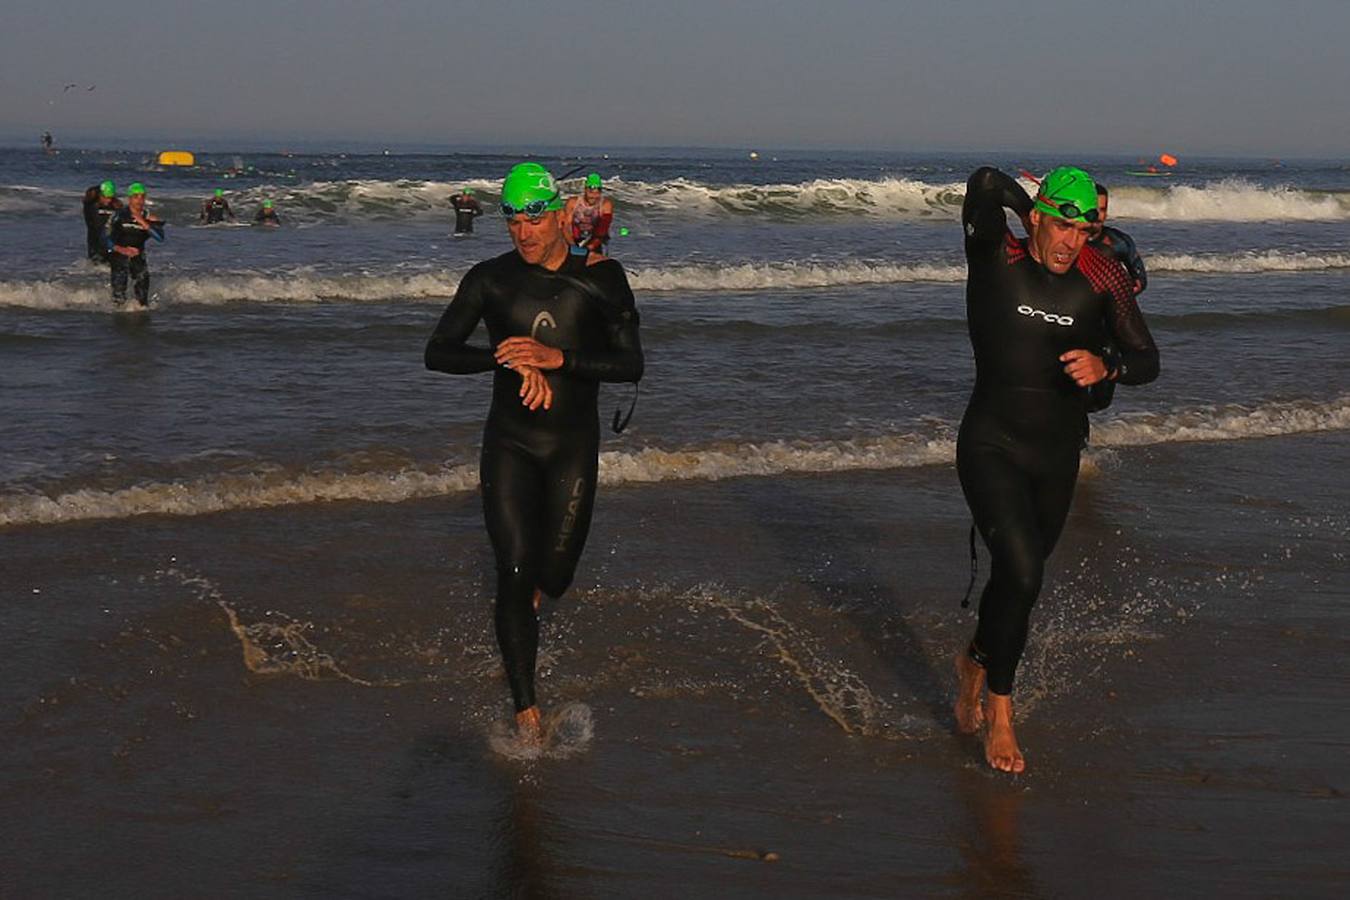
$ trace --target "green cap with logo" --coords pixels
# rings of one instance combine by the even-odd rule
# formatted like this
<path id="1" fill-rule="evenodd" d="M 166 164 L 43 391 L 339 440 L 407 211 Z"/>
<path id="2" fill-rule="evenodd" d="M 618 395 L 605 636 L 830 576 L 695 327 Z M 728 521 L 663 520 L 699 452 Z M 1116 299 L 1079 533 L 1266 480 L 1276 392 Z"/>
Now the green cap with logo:
<path id="1" fill-rule="evenodd" d="M 1083 169 L 1070 166 L 1061 166 L 1050 171 L 1043 178 L 1033 207 L 1041 213 L 1080 222 L 1087 222 L 1085 215 L 1090 213 L 1095 221 L 1097 205 L 1096 183 Z"/>
<path id="2" fill-rule="evenodd" d="M 214 196 L 218 198 L 222 198 L 224 193 L 223 189 L 218 188 L 214 190 Z"/>
<path id="3" fill-rule="evenodd" d="M 264 199 L 262 202 L 262 207 L 266 209 L 271 209 L 273 206 L 273 201 L 270 199 Z"/>
<path id="4" fill-rule="evenodd" d="M 115 185 L 113 181 L 109 180 L 105 180 L 99 185 L 100 195 L 103 197 L 109 198 L 115 196 Z"/>
<path id="5" fill-rule="evenodd" d="M 588 174 L 585 181 L 585 187 L 588 189 L 601 189 L 602 185 L 602 180 L 599 173 L 593 172 Z"/>
<path id="6" fill-rule="evenodd" d="M 146 190 L 143 184 L 139 182 L 133 182 L 128 187 L 127 191 L 128 195 L 142 195 L 146 193 Z"/>
<path id="7" fill-rule="evenodd" d="M 503 206 L 508 205 L 518 210 L 523 210 L 530 203 L 544 201 L 544 209 L 550 211 L 562 209 L 565 205 L 552 174 L 540 164 L 535 162 L 523 162 L 513 167 L 503 181 L 501 199 Z"/>

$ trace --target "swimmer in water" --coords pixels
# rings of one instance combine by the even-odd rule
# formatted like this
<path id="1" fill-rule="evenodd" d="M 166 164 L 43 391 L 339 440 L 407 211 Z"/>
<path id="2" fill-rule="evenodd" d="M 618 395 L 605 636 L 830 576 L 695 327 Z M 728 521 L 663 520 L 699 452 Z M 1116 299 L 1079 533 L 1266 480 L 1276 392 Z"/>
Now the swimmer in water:
<path id="1" fill-rule="evenodd" d="M 603 195 L 601 175 L 593 171 L 586 177 L 583 195 L 568 200 L 565 209 L 566 218 L 570 225 L 570 234 L 574 252 L 583 256 L 587 253 L 604 253 L 608 242 L 614 213 L 612 200 Z"/>
<path id="2" fill-rule="evenodd" d="M 140 307 L 145 308 L 148 304 L 150 278 L 145 253 L 145 246 L 150 236 L 162 242 L 164 238 L 164 224 L 162 220 L 145 212 L 146 194 L 143 184 L 135 182 L 128 187 L 127 205 L 117 210 L 109 220 L 105 240 L 111 255 L 111 284 L 114 303 L 120 309 L 125 302 L 128 277 L 132 281 L 134 295 Z"/>
<path id="3" fill-rule="evenodd" d="M 223 189 L 215 189 L 212 197 L 203 202 L 199 221 L 204 224 L 214 224 L 223 222 L 227 216 L 233 222 L 235 218 L 233 211 L 225 198 Z"/>
<path id="4" fill-rule="evenodd" d="M 86 190 L 83 200 L 83 213 L 86 226 L 86 245 L 88 259 L 95 262 L 108 263 L 111 259 L 110 252 L 105 243 L 108 221 L 124 204 L 116 197 L 115 183 L 110 180 L 105 180 L 101 184 L 92 186 Z"/>
<path id="5" fill-rule="evenodd" d="M 254 224 L 273 227 L 277 227 L 281 225 L 281 221 L 274 208 L 273 200 L 269 199 L 264 199 L 254 218 Z"/>
<path id="6" fill-rule="evenodd" d="M 1080 452 L 1086 441 L 1091 387 L 1106 382 L 1133 385 L 1151 382 L 1159 373 L 1159 355 L 1135 299 L 1131 277 L 1117 260 L 1087 242 L 1098 215 L 1096 185 L 1082 170 L 1065 166 L 1047 173 L 1033 201 L 1013 178 L 994 168 L 980 168 L 969 179 L 962 212 L 968 270 L 966 301 L 968 328 L 976 365 L 975 386 L 958 432 L 957 467 L 962 489 L 977 527 L 992 557 L 991 575 L 980 598 L 978 624 L 972 640 L 956 657 L 959 683 L 955 714 L 959 731 L 976 734 L 983 726 L 985 756 L 992 768 L 1013 773 L 1024 771 L 1025 761 L 1014 734 L 1011 696 L 1015 673 L 1026 643 L 1031 611 L 1041 590 L 1045 562 L 1061 533 L 1076 483 Z M 1030 236 L 1020 240 L 1007 228 L 1006 208 L 1027 223 Z"/>
<path id="7" fill-rule="evenodd" d="M 424 361 L 428 369 L 454 374 L 493 373 L 493 391 L 482 442 L 479 474 L 485 520 L 496 563 L 495 630 L 523 739 L 542 741 L 542 723 L 534 685 L 539 628 L 537 614 L 542 595 L 559 598 L 570 585 L 588 533 L 596 490 L 600 428 L 597 404 L 601 382 L 638 382 L 644 366 L 635 301 L 621 264 L 594 253 L 582 256 L 569 252 L 564 204 L 553 176 L 540 164 L 529 162 L 512 167 L 503 184 L 501 206 L 515 249 L 476 265 L 465 275 L 427 344 Z M 487 326 L 488 347 L 467 343 L 481 322 Z"/>
<path id="8" fill-rule="evenodd" d="M 461 191 L 451 195 L 450 202 L 455 212 L 455 217 L 454 235 L 468 235 L 474 232 L 474 219 L 483 213 L 482 206 L 475 197 L 472 189 L 466 187 Z"/>

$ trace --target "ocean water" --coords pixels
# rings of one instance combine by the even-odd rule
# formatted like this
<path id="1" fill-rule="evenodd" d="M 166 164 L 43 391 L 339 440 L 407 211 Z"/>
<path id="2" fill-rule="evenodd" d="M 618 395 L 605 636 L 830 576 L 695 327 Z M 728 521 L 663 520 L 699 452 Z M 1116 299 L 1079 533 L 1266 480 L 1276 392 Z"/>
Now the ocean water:
<path id="1" fill-rule="evenodd" d="M 0 468 L 0 623 L 11 643 L 0 691 L 9 731 L 3 785 L 6 896 L 113 893 L 279 896 L 690 896 L 1139 895 L 1143 893 L 1332 896 L 1344 891 L 1346 692 L 1350 425 L 1350 165 L 1342 161 L 1187 160 L 1168 178 L 1137 178 L 1135 158 L 1061 160 L 1019 155 L 540 151 L 553 170 L 601 171 L 627 234 L 611 242 L 637 293 L 648 365 L 632 426 L 603 440 L 598 515 L 573 593 L 545 612 L 540 691 L 556 726 L 549 752 L 531 759 L 501 729 L 510 711 L 490 629 L 491 564 L 476 496 L 477 453 L 490 379 L 448 377 L 422 369 L 424 340 L 470 265 L 509 249 L 495 185 L 519 155 L 203 154 L 194 171 L 156 170 L 145 153 L 66 149 L 58 156 L 0 149 L 0 419 L 5 423 Z M 965 332 L 959 211 L 966 175 L 981 163 L 1039 172 L 1071 160 L 1110 185 L 1112 222 L 1135 237 L 1151 273 L 1141 304 L 1161 351 L 1163 375 L 1098 415 L 1067 534 L 1053 557 L 1016 695 L 1030 771 L 1018 780 L 985 773 L 975 742 L 950 735 L 950 658 L 974 625 L 958 604 L 969 570 L 953 439 L 974 374 Z M 144 181 L 169 238 L 149 248 L 153 300 L 148 314 L 113 313 L 105 270 L 84 261 L 80 191 L 106 178 Z M 197 205 L 217 186 L 246 221 L 265 197 L 275 200 L 283 228 L 197 227 Z M 452 239 L 447 195 L 473 185 L 489 210 L 472 239 Z M 629 387 L 606 387 L 601 417 L 632 399 Z"/>

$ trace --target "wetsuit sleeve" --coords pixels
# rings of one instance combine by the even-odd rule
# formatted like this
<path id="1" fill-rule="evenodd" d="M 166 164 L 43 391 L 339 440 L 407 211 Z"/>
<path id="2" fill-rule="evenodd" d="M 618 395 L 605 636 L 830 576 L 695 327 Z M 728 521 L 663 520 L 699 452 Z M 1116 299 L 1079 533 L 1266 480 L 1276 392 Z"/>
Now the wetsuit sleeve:
<path id="1" fill-rule="evenodd" d="M 1110 236 L 1113 250 L 1117 257 L 1129 272 L 1131 276 L 1138 284 L 1138 289 L 1135 293 L 1142 293 L 1147 287 L 1147 275 L 1146 268 L 1135 243 L 1129 235 L 1108 225 L 1104 230 Z"/>
<path id="2" fill-rule="evenodd" d="M 1021 218 L 1032 210 L 1033 201 L 1015 179 L 992 167 L 980 167 L 969 177 L 962 209 L 962 221 L 966 236 L 967 256 L 991 254 L 1001 246 L 1008 231 L 1005 209 L 1011 209 Z"/>
<path id="3" fill-rule="evenodd" d="M 461 282 L 454 297 L 440 319 L 427 344 L 424 357 L 428 369 L 454 374 L 470 374 L 493 370 L 497 366 L 492 348 L 472 346 L 465 342 L 473 333 L 482 317 L 484 305 L 484 279 L 475 270 L 470 271 Z"/>
<path id="4" fill-rule="evenodd" d="M 638 382 L 644 373 L 644 358 L 639 335 L 639 318 L 634 296 L 621 265 L 616 261 L 611 260 L 591 268 L 592 276 L 605 300 L 601 305 L 604 312 L 608 347 L 603 350 L 565 350 L 561 371 L 575 377 L 605 382 Z M 593 271 L 602 268 L 607 271 Z"/>
<path id="5" fill-rule="evenodd" d="M 1130 289 L 1113 291 L 1109 319 L 1109 326 L 1112 333 L 1118 358 L 1107 362 L 1108 366 L 1117 370 L 1116 382 L 1131 385 L 1145 384 L 1157 379 L 1160 369 L 1159 353 L 1139 307 Z"/>

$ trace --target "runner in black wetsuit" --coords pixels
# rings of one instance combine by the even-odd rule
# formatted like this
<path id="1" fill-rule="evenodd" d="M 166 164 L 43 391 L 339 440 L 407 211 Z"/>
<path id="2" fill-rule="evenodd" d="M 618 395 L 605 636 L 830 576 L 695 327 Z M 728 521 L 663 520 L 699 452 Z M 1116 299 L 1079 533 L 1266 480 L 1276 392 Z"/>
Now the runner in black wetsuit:
<path id="1" fill-rule="evenodd" d="M 1109 192 L 1105 185 L 1098 183 L 1096 187 L 1097 197 L 1098 220 L 1091 224 L 1089 243 L 1114 256 L 1126 268 L 1134 282 L 1133 291 L 1136 296 L 1147 288 L 1147 272 L 1142 259 L 1132 238 L 1119 229 L 1105 225 L 1108 216 Z"/>
<path id="2" fill-rule="evenodd" d="M 111 257 L 111 285 L 114 302 L 120 308 L 125 302 L 128 277 L 132 279 L 134 294 L 141 308 L 148 305 L 150 279 L 144 250 L 148 238 L 153 237 L 160 242 L 164 240 L 164 226 L 161 220 L 145 213 L 145 188 L 137 181 L 128 187 L 128 205 L 120 209 L 109 219 L 105 241 Z"/>
<path id="3" fill-rule="evenodd" d="M 83 199 L 83 212 L 87 234 L 87 256 L 92 261 L 106 263 L 110 261 L 110 256 L 105 243 L 105 238 L 108 221 L 116 211 L 122 207 L 122 202 L 115 197 L 115 186 L 111 179 L 86 189 Z"/>
<path id="4" fill-rule="evenodd" d="M 453 234 L 460 235 L 472 234 L 474 229 L 474 219 L 483 213 L 481 205 L 473 195 L 473 189 L 466 188 L 461 192 L 451 195 L 450 202 L 455 212 L 456 218 Z"/>
<path id="5" fill-rule="evenodd" d="M 523 736 L 538 740 L 541 724 L 533 686 L 538 639 L 537 608 L 541 593 L 557 598 L 568 588 L 588 533 L 596 487 L 599 433 L 597 402 L 600 382 L 637 382 L 644 366 L 634 299 L 622 267 L 615 261 L 569 254 L 560 198 L 552 176 L 539 164 L 524 163 L 512 169 L 503 186 L 502 200 L 515 250 L 476 265 L 466 275 L 427 344 L 426 367 L 454 374 L 494 372 L 492 401 L 484 433 L 480 469 L 484 515 L 497 562 L 496 631 Z M 480 321 L 487 326 L 489 347 L 467 344 Z"/>
<path id="6" fill-rule="evenodd" d="M 993 168 L 980 168 L 969 179 L 962 215 L 968 264 L 967 318 L 976 364 L 976 384 L 960 428 L 956 458 L 961 484 L 976 524 L 992 556 L 992 574 L 980 600 L 978 628 L 967 652 L 957 655 L 961 685 L 955 712 L 959 729 L 973 733 L 985 720 L 981 696 L 987 676 L 989 711 L 985 755 L 994 768 L 1016 772 L 1025 767 L 1012 730 L 1011 693 L 1015 671 L 1025 645 L 1030 613 L 1040 591 L 1044 564 L 1062 529 L 1074 489 L 1091 401 L 1089 386 L 1105 381 L 1142 385 L 1158 376 L 1158 353 L 1134 298 L 1129 276 L 1119 263 L 1086 243 L 1090 218 L 1095 218 L 1095 184 L 1080 170 L 1062 166 L 1047 175 L 1034 202 L 1014 179 Z M 1011 209 L 1027 224 L 1031 238 L 1017 240 L 1007 227 L 1004 209 Z"/>

